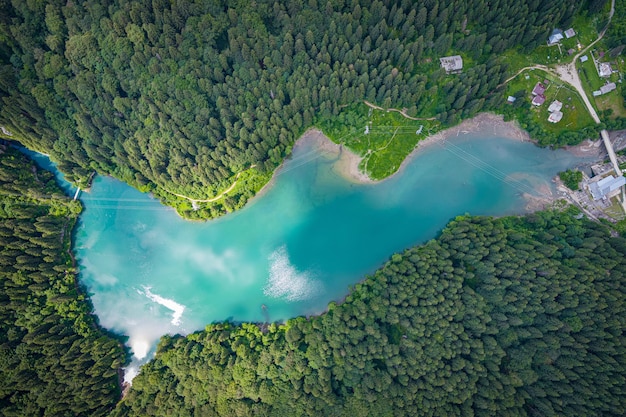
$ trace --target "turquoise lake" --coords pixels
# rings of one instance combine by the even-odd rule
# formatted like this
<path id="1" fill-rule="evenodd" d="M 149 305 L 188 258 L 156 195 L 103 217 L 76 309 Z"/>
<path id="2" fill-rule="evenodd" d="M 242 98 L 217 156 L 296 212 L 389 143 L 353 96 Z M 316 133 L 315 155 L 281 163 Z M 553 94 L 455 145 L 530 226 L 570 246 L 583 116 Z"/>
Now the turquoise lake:
<path id="1" fill-rule="evenodd" d="M 528 201 L 525 194 L 541 197 L 555 192 L 552 178 L 560 171 L 587 162 L 567 152 L 541 149 L 529 143 L 491 136 L 470 134 L 425 148 L 396 175 L 378 184 L 356 184 L 346 180 L 334 170 L 337 156 L 321 152 L 311 145 L 298 146 L 276 175 L 273 184 L 259 197 L 252 200 L 244 209 L 219 219 L 203 223 L 182 220 L 172 209 L 112 178 L 96 177 L 90 192 L 80 196 L 85 208 L 76 231 L 75 251 L 80 267 L 80 279 L 90 293 L 96 314 L 104 327 L 129 337 L 128 342 L 134 353 L 133 362 L 127 372 L 127 380 L 137 372 L 137 366 L 151 358 L 160 335 L 193 332 L 214 321 L 279 321 L 300 315 L 316 314 L 324 311 L 330 301 L 343 299 L 352 285 L 377 269 L 394 253 L 432 238 L 455 216 L 463 214 L 498 216 L 525 212 Z"/>

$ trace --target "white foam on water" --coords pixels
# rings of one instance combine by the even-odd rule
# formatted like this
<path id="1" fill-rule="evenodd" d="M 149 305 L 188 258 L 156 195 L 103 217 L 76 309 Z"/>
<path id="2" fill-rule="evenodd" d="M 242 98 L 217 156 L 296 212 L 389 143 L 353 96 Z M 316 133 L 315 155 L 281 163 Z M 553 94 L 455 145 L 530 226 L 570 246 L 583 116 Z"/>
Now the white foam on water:
<path id="1" fill-rule="evenodd" d="M 156 294 L 154 294 L 150 291 L 151 287 L 144 287 L 144 295 L 153 301 L 167 308 L 173 312 L 172 317 L 171 324 L 177 326 L 181 324 L 181 318 L 185 309 L 185 306 L 178 303 L 173 300 L 162 297 Z"/>
<path id="2" fill-rule="evenodd" d="M 265 295 L 277 298 L 283 298 L 291 302 L 307 300 L 312 298 L 320 293 L 322 289 L 322 283 L 312 277 L 312 274 L 308 272 L 299 272 L 290 262 L 285 246 L 282 246 L 273 252 L 269 257 L 270 264 L 268 281 L 263 291 Z"/>

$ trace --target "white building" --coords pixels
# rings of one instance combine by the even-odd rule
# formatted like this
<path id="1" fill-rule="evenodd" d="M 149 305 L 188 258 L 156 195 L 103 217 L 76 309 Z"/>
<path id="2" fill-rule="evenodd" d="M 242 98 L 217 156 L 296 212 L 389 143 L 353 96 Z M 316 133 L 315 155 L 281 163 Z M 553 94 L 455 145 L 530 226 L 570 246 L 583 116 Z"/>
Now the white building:
<path id="1" fill-rule="evenodd" d="M 562 119 L 563 115 L 563 113 L 562 112 L 557 110 L 557 111 L 552 112 L 548 118 L 548 121 L 552 123 L 556 123 L 558 122 Z"/>
<path id="2" fill-rule="evenodd" d="M 626 184 L 626 178 L 622 176 L 616 178 L 610 175 L 598 181 L 590 183 L 589 186 L 590 191 L 594 200 L 599 200 L 605 198 L 609 198 L 614 195 L 618 192 L 620 188 Z"/>
<path id="3" fill-rule="evenodd" d="M 562 107 L 562 102 L 556 100 L 552 102 L 549 107 L 548 110 L 550 112 L 560 111 Z"/>
<path id="4" fill-rule="evenodd" d="M 555 29 L 549 37 L 548 44 L 549 45 L 553 45 L 559 42 L 564 38 L 562 29 Z"/>
<path id="5" fill-rule="evenodd" d="M 600 77 L 608 77 L 611 75 L 612 71 L 611 67 L 609 63 L 599 63 L 598 66 L 598 73 Z"/>
<path id="6" fill-rule="evenodd" d="M 456 56 L 441 57 L 440 60 L 441 67 L 445 69 L 448 74 L 461 72 L 463 65 L 463 61 L 460 55 L 454 55 Z"/>

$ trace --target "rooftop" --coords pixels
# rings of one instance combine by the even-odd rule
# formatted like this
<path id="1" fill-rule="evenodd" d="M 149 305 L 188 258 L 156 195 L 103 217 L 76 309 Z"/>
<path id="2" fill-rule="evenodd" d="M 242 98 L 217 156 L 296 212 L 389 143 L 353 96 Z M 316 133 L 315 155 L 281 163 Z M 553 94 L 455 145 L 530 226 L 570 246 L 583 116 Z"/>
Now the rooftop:
<path id="1" fill-rule="evenodd" d="M 542 105 L 545 101 L 545 97 L 542 95 L 537 95 L 533 98 L 532 103 L 533 105 L 538 106 Z"/>
<path id="2" fill-rule="evenodd" d="M 532 95 L 543 95 L 546 89 L 542 83 L 538 82 L 535 86 L 532 91 Z"/>
<path id="3" fill-rule="evenodd" d="M 555 123 L 559 122 L 562 118 L 563 117 L 563 113 L 562 112 L 557 110 L 557 111 L 552 112 L 548 118 L 548 121 L 552 123 Z"/>
<path id="4" fill-rule="evenodd" d="M 550 112 L 560 111 L 562 107 L 562 102 L 556 100 L 552 102 L 549 107 L 548 110 Z"/>
<path id="5" fill-rule="evenodd" d="M 440 58 L 441 67 L 445 69 L 447 73 L 451 73 L 460 71 L 463 67 L 463 61 L 460 55 L 451 56 L 445 57 Z"/>
<path id="6" fill-rule="evenodd" d="M 549 37 L 548 44 L 550 45 L 558 43 L 558 42 L 564 38 L 562 29 L 555 29 Z"/>
<path id="7" fill-rule="evenodd" d="M 598 68 L 598 73 L 600 77 L 608 77 L 611 75 L 612 71 L 611 67 L 609 63 L 599 63 Z"/>
<path id="8" fill-rule="evenodd" d="M 598 181 L 590 183 L 589 186 L 592 196 L 594 200 L 599 200 L 607 196 L 618 189 L 626 184 L 626 178 L 622 176 L 616 178 L 610 175 Z"/>
<path id="9" fill-rule="evenodd" d="M 600 89 L 601 94 L 605 94 L 616 89 L 616 84 L 613 82 L 609 83 L 608 83 L 602 86 Z"/>
<path id="10" fill-rule="evenodd" d="M 566 38 L 570 38 L 576 35 L 576 33 L 573 28 L 569 28 L 564 32 L 566 37 Z"/>

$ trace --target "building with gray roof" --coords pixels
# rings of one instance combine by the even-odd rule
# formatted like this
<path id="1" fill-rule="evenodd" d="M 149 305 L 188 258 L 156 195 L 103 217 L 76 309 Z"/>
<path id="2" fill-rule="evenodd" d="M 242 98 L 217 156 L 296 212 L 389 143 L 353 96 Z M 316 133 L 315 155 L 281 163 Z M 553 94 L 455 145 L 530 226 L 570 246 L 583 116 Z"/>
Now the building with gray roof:
<path id="1" fill-rule="evenodd" d="M 626 179 L 623 175 L 616 178 L 610 175 L 600 180 L 590 183 L 589 186 L 590 191 L 594 200 L 599 200 L 605 198 L 609 198 L 618 192 L 620 188 L 626 184 Z"/>
<path id="2" fill-rule="evenodd" d="M 445 57 L 440 58 L 441 67 L 445 69 L 446 73 L 450 74 L 453 73 L 458 73 L 462 71 L 463 65 L 463 61 L 460 55 L 451 56 Z"/>

